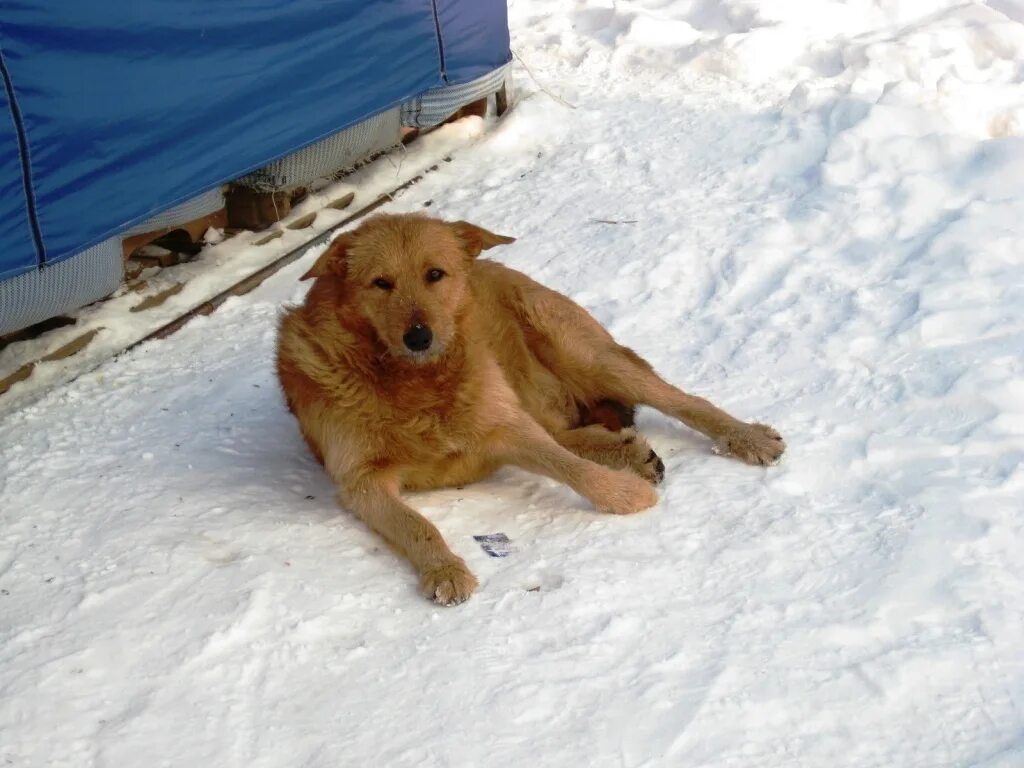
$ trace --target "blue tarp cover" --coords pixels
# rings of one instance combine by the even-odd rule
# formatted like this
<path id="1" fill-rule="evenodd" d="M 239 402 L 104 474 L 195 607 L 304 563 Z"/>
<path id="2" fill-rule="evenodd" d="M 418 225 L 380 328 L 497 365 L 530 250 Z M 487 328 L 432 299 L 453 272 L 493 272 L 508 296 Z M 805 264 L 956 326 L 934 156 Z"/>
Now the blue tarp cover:
<path id="1" fill-rule="evenodd" d="M 441 84 L 470 81 L 510 59 L 505 0 L 147 0 L 119 3 L 106 0 L 0 0 L 0 66 L 4 79 L 0 100 L 0 279 L 64 259 L 156 213 Z"/>

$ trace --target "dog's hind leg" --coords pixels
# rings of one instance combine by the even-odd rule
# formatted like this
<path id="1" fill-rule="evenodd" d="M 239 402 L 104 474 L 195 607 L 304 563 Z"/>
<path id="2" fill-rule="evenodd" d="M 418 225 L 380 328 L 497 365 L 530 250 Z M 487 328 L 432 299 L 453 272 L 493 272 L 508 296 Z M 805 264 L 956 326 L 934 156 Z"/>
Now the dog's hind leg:
<path id="1" fill-rule="evenodd" d="M 520 285 L 518 296 L 521 321 L 528 330 L 526 334 L 533 352 L 548 370 L 567 385 L 577 399 L 591 407 L 610 401 L 622 406 L 627 414 L 636 405 L 649 405 L 711 438 L 719 451 L 733 455 L 749 463 L 764 465 L 772 463 L 783 453 L 785 446 L 777 431 L 765 425 L 742 422 L 703 398 L 688 394 L 660 378 L 648 363 L 631 350 L 621 345 L 585 310 L 566 297 L 532 282 Z"/>
<path id="2" fill-rule="evenodd" d="M 652 484 L 658 484 L 663 480 L 665 468 L 663 463 L 644 438 L 632 428 L 628 427 L 613 432 L 600 424 L 593 424 L 578 428 L 556 432 L 553 436 L 558 443 L 580 457 L 617 469 L 628 469 L 634 472 Z"/>
<path id="3" fill-rule="evenodd" d="M 768 465 L 778 459 L 785 450 L 785 444 L 777 431 L 764 424 L 742 422 L 703 398 L 689 394 L 670 384 L 657 375 L 649 364 L 629 349 L 613 342 L 595 361 L 594 381 L 598 382 L 604 396 L 618 399 L 629 404 L 646 404 L 678 420 L 713 439 L 718 451 L 732 455 L 751 464 Z"/>

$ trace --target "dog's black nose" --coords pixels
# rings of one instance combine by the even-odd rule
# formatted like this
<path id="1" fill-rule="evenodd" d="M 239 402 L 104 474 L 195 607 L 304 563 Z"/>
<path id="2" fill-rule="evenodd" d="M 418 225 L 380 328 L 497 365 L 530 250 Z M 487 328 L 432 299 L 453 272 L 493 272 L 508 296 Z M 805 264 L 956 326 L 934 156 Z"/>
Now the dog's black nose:
<path id="1" fill-rule="evenodd" d="M 424 351 L 430 347 L 432 340 L 432 332 L 428 326 L 421 324 L 416 324 L 409 328 L 403 337 L 403 341 L 408 349 L 415 352 Z"/>

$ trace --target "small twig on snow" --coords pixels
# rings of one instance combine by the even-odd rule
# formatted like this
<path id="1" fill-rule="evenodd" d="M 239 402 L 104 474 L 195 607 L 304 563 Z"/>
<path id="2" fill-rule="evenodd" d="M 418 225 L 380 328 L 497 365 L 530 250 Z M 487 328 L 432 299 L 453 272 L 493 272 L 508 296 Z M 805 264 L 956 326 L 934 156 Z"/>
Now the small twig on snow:
<path id="1" fill-rule="evenodd" d="M 523 67 L 536 86 L 543 92 L 559 103 L 571 109 L 575 110 L 576 106 L 567 101 L 563 98 L 554 93 L 542 84 L 540 82 L 516 50 L 512 50 L 513 56 Z"/>

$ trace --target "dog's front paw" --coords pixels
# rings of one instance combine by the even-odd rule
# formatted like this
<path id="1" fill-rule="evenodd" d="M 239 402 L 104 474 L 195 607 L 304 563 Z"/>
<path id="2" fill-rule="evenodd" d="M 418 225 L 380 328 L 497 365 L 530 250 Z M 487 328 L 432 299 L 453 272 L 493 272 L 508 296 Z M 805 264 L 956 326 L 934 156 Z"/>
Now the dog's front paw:
<path id="1" fill-rule="evenodd" d="M 717 452 L 731 455 L 751 464 L 765 466 L 776 463 L 785 450 L 785 444 L 780 434 L 769 426 L 757 423 L 739 425 L 725 434 L 715 442 L 715 448 Z"/>
<path id="2" fill-rule="evenodd" d="M 425 596 L 442 605 L 456 605 L 463 602 L 469 598 L 478 585 L 478 581 L 461 560 L 426 569 L 421 576 L 421 586 Z"/>
<path id="3" fill-rule="evenodd" d="M 657 493 L 649 482 L 630 471 L 612 470 L 600 482 L 600 490 L 592 500 L 599 512 L 614 514 L 632 514 L 653 507 L 658 501 Z"/>

